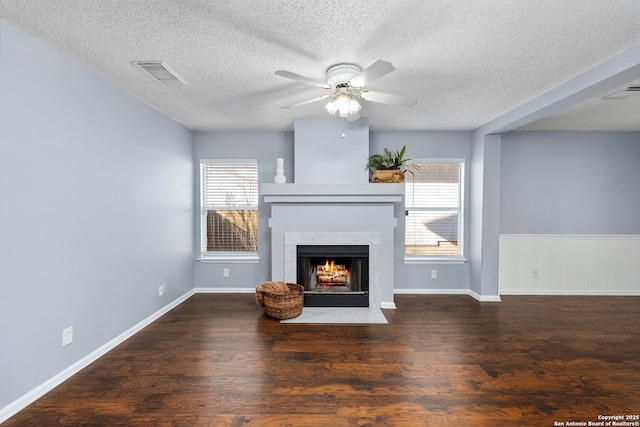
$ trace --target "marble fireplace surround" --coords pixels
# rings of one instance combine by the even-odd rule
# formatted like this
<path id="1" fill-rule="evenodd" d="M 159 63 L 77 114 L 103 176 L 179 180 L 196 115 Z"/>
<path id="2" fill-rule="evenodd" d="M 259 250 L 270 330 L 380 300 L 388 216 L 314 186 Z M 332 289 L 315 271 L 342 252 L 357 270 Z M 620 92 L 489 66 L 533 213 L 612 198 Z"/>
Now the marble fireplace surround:
<path id="1" fill-rule="evenodd" d="M 332 245 L 338 242 L 342 245 L 368 245 L 369 249 L 369 306 L 375 308 L 381 308 L 382 240 L 381 233 L 373 232 L 284 232 L 284 277 L 286 282 L 292 283 L 296 283 L 297 279 L 297 272 L 296 268 L 297 258 L 297 245 Z"/>
<path id="2" fill-rule="evenodd" d="M 394 297 L 394 232 L 397 225 L 396 208 L 403 198 L 404 188 L 403 184 L 268 184 L 260 185 L 260 193 L 266 203 L 271 205 L 271 215 L 268 221 L 271 232 L 271 249 L 272 280 L 282 280 L 292 283 L 296 282 L 297 245 L 367 245 L 369 249 L 369 308 L 395 308 Z"/>

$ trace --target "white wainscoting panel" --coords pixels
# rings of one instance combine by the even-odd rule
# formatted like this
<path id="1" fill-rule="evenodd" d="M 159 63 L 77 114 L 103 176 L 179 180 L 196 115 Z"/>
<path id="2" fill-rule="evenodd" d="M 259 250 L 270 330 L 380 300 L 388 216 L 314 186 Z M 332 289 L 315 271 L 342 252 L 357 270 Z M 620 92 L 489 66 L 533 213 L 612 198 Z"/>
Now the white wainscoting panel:
<path id="1" fill-rule="evenodd" d="M 523 235 L 505 234 L 500 236 L 499 257 L 499 294 L 572 295 L 640 295 L 640 235 Z"/>

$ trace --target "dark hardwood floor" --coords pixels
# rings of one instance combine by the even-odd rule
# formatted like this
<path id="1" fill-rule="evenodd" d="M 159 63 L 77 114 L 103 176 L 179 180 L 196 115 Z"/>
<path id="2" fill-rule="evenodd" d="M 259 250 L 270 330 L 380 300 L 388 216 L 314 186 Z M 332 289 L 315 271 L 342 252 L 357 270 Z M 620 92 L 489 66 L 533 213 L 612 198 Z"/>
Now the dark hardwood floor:
<path id="1" fill-rule="evenodd" d="M 2 426 L 332 426 L 457 426 L 555 426 L 570 422 L 597 422 L 601 416 L 640 414 L 640 297 L 565 297 L 505 296 L 502 303 L 480 303 L 468 296 L 396 295 L 397 310 L 385 310 L 389 325 L 319 325 L 283 324 L 265 317 L 251 294 L 235 295 L 197 294 L 6 422 Z"/>

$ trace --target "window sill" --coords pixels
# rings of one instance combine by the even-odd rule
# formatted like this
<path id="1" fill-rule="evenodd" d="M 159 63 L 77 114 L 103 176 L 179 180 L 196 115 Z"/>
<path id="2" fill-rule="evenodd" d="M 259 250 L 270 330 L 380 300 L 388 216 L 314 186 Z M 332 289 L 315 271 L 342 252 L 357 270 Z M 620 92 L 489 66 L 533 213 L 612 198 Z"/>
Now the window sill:
<path id="1" fill-rule="evenodd" d="M 245 254 L 241 255 L 231 255 L 225 254 L 223 255 L 204 255 L 197 259 L 198 262 L 203 263 L 260 263 L 260 258 L 258 254 L 249 255 Z"/>
<path id="2" fill-rule="evenodd" d="M 403 260 L 405 264 L 464 264 L 469 260 L 462 258 L 451 258 L 443 257 L 439 258 L 433 257 L 405 257 Z"/>

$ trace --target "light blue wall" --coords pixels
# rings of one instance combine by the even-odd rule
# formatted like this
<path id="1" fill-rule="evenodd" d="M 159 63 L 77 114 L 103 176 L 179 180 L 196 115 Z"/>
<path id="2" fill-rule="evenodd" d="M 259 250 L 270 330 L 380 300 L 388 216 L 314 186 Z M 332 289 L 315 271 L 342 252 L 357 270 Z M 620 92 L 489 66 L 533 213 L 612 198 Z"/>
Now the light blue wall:
<path id="1" fill-rule="evenodd" d="M 258 159 L 259 183 L 273 183 L 277 158 L 283 158 L 285 173 L 288 183 L 293 182 L 294 176 L 293 161 L 294 132 L 196 132 L 194 136 L 194 180 L 199 183 L 199 171 L 198 166 L 201 159 Z M 258 248 L 260 259 L 259 263 L 242 263 L 238 264 L 222 263 L 195 263 L 195 288 L 246 288 L 251 291 L 260 283 L 271 279 L 270 229 L 267 222 L 270 215 L 270 206 L 259 197 L 259 235 Z M 197 208 L 194 217 L 195 229 L 194 254 L 200 254 L 200 212 Z M 229 269 L 229 277 L 223 277 L 223 268 Z M 197 205 L 199 189 L 196 184 L 195 195 Z"/>
<path id="2" fill-rule="evenodd" d="M 96 75 L 18 30 L 4 20 L 0 20 L 0 316 L 0 409 L 6 406 L 190 290 L 193 286 L 193 185 L 192 132 L 117 89 Z M 61 345 L 61 331 L 69 325 L 74 327 L 74 343 L 65 347 Z M 167 282 L 169 292 L 162 298 L 158 296 L 158 286 Z"/>
<path id="3" fill-rule="evenodd" d="M 501 233 L 508 234 L 640 234 L 640 132 L 621 133 L 607 132 L 513 132 L 503 135 L 502 154 L 502 164 Z"/>
<path id="4" fill-rule="evenodd" d="M 499 211 L 501 192 L 500 183 L 501 135 L 488 135 L 474 130 L 472 134 L 472 147 L 470 198 L 470 245 L 470 291 L 479 299 L 485 301 L 499 301 L 498 290 L 498 249 L 500 222 Z"/>
<path id="5" fill-rule="evenodd" d="M 470 184 L 471 132 L 372 132 L 370 136 L 370 153 L 380 153 L 385 147 L 394 150 L 406 145 L 406 157 L 416 160 L 443 159 L 463 159 L 466 165 L 465 176 L 465 186 L 468 190 Z M 461 264 L 405 264 L 403 260 L 404 250 L 404 205 L 397 206 L 396 217 L 398 221 L 394 240 L 395 264 L 394 268 L 395 278 L 395 289 L 426 289 L 449 290 L 465 290 L 469 288 L 469 263 Z M 469 214 L 465 218 L 465 242 L 469 242 Z M 438 270 L 437 279 L 431 279 L 431 269 Z M 469 207 L 469 191 L 465 195 L 465 206 Z M 468 258 L 468 243 L 464 248 L 464 255 Z"/>
<path id="6" fill-rule="evenodd" d="M 301 118 L 295 119 L 294 153 L 296 170 L 295 183 L 368 183 L 369 173 L 364 167 L 358 167 L 364 159 L 369 158 L 369 121 L 365 117 L 350 123 L 342 118 Z"/>
<path id="7" fill-rule="evenodd" d="M 275 159 L 281 157 L 285 159 L 285 169 L 287 176 L 287 182 L 294 182 L 293 148 L 294 140 L 293 132 L 196 132 L 194 140 L 194 161 L 199 164 L 200 159 L 214 158 L 258 158 L 259 164 L 260 182 L 272 182 L 275 169 Z M 384 147 L 395 149 L 407 144 L 407 154 L 412 159 L 463 159 L 469 164 L 471 153 L 471 134 L 467 132 L 370 132 L 370 153 L 381 152 Z M 196 263 L 195 274 L 195 286 L 206 288 L 242 288 L 253 289 L 257 283 L 271 279 L 270 234 L 267 220 L 270 216 L 270 207 L 261 201 L 259 225 L 259 250 L 261 261 L 257 264 L 214 264 Z M 407 265 L 403 263 L 404 206 L 399 206 L 395 216 L 399 219 L 395 240 L 395 286 L 399 289 L 441 289 L 466 290 L 469 286 L 469 263 L 459 265 L 437 264 Z M 430 269 L 438 269 L 438 279 L 431 279 Z M 353 167 L 364 169 L 367 158 L 363 158 L 361 162 Z M 196 211 L 196 236 L 200 235 L 198 214 Z M 223 268 L 228 268 L 231 274 L 227 279 L 223 277 Z M 468 240 L 468 215 L 466 219 L 465 235 Z M 466 174 L 466 186 L 470 181 L 470 173 Z M 194 252 L 200 251 L 197 241 L 194 247 Z"/>

